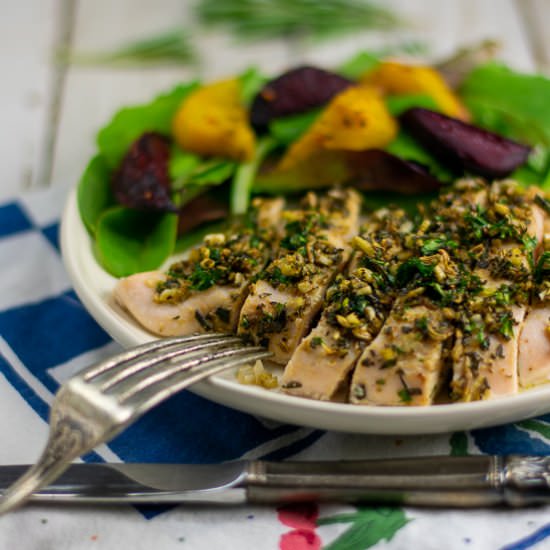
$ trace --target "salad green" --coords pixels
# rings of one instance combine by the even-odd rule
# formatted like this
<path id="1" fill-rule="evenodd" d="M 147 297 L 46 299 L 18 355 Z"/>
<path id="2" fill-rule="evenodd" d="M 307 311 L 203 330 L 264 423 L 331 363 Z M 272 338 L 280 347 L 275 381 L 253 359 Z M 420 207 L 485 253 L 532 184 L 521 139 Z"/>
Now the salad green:
<path id="1" fill-rule="evenodd" d="M 184 98 L 200 86 L 198 80 L 176 87 L 145 104 L 121 109 L 97 135 L 97 153 L 88 164 L 78 185 L 78 203 L 82 219 L 92 238 L 97 259 L 106 270 L 116 276 L 157 268 L 170 254 L 193 241 L 194 236 L 204 232 L 204 227 L 178 237 L 178 216 L 170 213 L 136 211 L 116 204 L 111 187 L 111 180 L 132 143 L 146 131 L 171 135 L 173 117 Z M 550 188 L 550 80 L 542 76 L 521 74 L 495 63 L 488 63 L 474 69 L 467 77 L 458 91 L 460 98 L 469 109 L 474 124 L 533 146 L 528 162 L 510 176 L 526 184 L 538 183 L 544 190 Z M 254 159 L 240 162 L 224 158 L 206 158 L 172 145 L 168 166 L 174 202 L 178 207 L 184 206 L 203 193 L 218 185 L 218 195 L 227 195 L 231 212 L 236 215 L 243 214 L 247 209 L 251 195 L 259 190 L 255 183 L 262 162 L 272 151 L 283 151 L 304 134 L 316 121 L 321 109 L 315 108 L 299 114 L 277 118 L 270 123 L 266 134 L 258 141 Z M 440 182 L 451 182 L 458 174 L 404 131 L 400 130 L 395 138 L 385 149 L 388 153 L 423 166 Z M 422 107 L 438 111 L 434 98 L 422 93 L 385 97 L 386 107 L 392 115 L 397 116 L 410 107 Z M 248 105 L 268 79 L 256 69 L 249 69 L 240 76 L 242 103 Z M 366 69 L 376 67 L 380 60 L 368 53 L 361 53 L 342 66 L 342 73 L 349 77 L 355 77 Z M 388 201 L 401 202 L 409 209 L 412 203 L 422 197 L 414 195 L 404 198 L 397 195 L 378 192 L 366 195 L 367 206 L 375 206 Z"/>

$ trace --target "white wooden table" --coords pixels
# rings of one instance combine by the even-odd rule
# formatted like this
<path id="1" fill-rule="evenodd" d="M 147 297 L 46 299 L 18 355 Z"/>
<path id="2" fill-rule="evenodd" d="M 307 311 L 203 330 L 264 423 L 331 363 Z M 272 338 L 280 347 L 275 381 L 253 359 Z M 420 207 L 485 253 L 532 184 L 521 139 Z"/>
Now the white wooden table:
<path id="1" fill-rule="evenodd" d="M 72 66 L 64 70 L 54 63 L 55 53 L 63 44 L 70 43 L 76 51 L 108 50 L 132 40 L 189 22 L 192 2 L 188 0 L 118 0 L 114 2 L 106 0 L 1 0 L 3 7 L 0 19 L 0 145 L 1 173 L 0 198 L 49 185 L 71 186 L 76 182 L 94 148 L 95 133 L 121 105 L 144 101 L 177 82 L 194 76 L 194 70 L 185 67 L 120 69 Z M 385 2 L 411 22 L 410 30 L 385 33 L 361 33 L 337 42 L 329 42 L 295 51 L 291 45 L 276 41 L 250 47 L 237 44 L 226 34 L 208 32 L 195 39 L 203 61 L 199 76 L 206 78 L 219 77 L 237 72 L 252 64 L 257 64 L 272 73 L 304 61 L 330 66 L 362 48 L 375 48 L 415 40 L 425 42 L 433 59 L 445 56 L 461 45 L 467 45 L 485 38 L 496 39 L 502 43 L 501 58 L 517 69 L 547 71 L 550 67 L 550 36 L 544 23 L 550 22 L 550 0 L 392 0 Z"/>
<path id="2" fill-rule="evenodd" d="M 120 106 L 147 100 L 160 91 L 195 76 L 190 68 L 121 69 L 70 67 L 65 71 L 54 63 L 54 53 L 68 41 L 76 51 L 86 52 L 111 49 L 132 40 L 189 22 L 191 0 L 1 0 L 0 23 L 0 200 L 53 185 L 64 189 L 74 186 L 94 150 L 96 132 Z M 550 72 L 550 35 L 546 28 L 550 18 L 550 0 L 379 0 L 400 12 L 412 25 L 407 31 L 359 34 L 342 40 L 296 51 L 290 43 L 272 42 L 251 46 L 236 45 L 228 35 L 207 32 L 196 39 L 204 62 L 198 76 L 208 79 L 234 74 L 255 63 L 273 74 L 289 66 L 307 61 L 325 66 L 336 64 L 362 48 L 379 48 L 415 40 L 426 42 L 434 60 L 450 54 L 458 47 L 489 38 L 502 42 L 501 58 L 518 70 Z M 248 548 L 243 541 L 244 528 L 258 539 L 265 536 L 263 529 L 268 526 L 271 539 L 263 547 L 274 547 L 278 538 L 290 530 L 287 524 L 277 526 L 275 510 L 257 510 L 255 524 L 246 510 L 227 509 L 210 513 L 204 510 L 182 509 L 159 517 L 156 524 L 136 520 L 135 510 L 126 509 L 114 514 L 112 510 L 48 510 L 38 507 L 6 519 L 0 527 L 0 549 L 91 548 L 105 550 L 124 547 L 119 530 L 131 537 L 131 548 Z M 506 542 L 532 533 L 548 521 L 544 509 L 540 512 L 478 511 L 474 513 L 417 511 L 406 533 L 393 541 L 391 548 L 415 547 L 439 549 L 449 530 L 459 534 L 465 525 L 464 537 L 455 538 L 453 546 L 485 550 L 484 539 L 498 532 Z M 46 424 L 23 400 L 20 394 L 2 379 L 3 396 L 0 429 L 2 436 L 1 463 L 24 463 L 35 459 L 46 436 Z M 330 434 L 297 457 L 303 459 L 317 459 L 320 452 L 332 457 L 363 458 L 369 440 Z M 447 438 L 435 440 L 429 437 L 389 440 L 383 456 L 410 456 L 418 446 L 436 455 L 448 452 Z M 333 539 L 348 524 L 325 527 Z M 197 546 L 203 531 L 210 532 L 209 546 Z M 304 433 L 281 436 L 287 446 Z M 116 460 L 113 450 L 102 450 L 104 459 Z M 218 533 L 209 527 L 222 523 L 225 530 Z M 19 410 L 17 417 L 4 412 Z M 423 544 L 430 536 L 434 545 Z M 11 363 L 16 364 L 19 358 L 10 356 Z M 478 538 L 470 541 L 473 529 Z M 50 397 L 40 394 L 45 403 Z M 37 265 L 33 258 L 28 265 Z"/>

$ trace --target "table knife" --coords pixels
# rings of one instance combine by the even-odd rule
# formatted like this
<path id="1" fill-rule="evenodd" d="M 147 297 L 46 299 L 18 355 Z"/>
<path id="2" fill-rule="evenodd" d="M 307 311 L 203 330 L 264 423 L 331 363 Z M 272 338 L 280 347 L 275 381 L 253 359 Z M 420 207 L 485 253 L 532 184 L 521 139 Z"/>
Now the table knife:
<path id="1" fill-rule="evenodd" d="M 299 462 L 235 461 L 212 465 L 124 463 L 74 464 L 53 484 L 33 495 L 32 500 L 38 502 L 115 504 L 120 503 L 148 503 L 267 504 L 306 501 L 324 501 L 358 503 L 381 503 L 387 505 L 474 507 L 504 505 L 513 507 L 550 503 L 550 456 L 493 456 L 481 455 L 461 457 L 440 456 L 376 460 Z M 4 491 L 28 466 L 0 466 L 0 491 Z"/>

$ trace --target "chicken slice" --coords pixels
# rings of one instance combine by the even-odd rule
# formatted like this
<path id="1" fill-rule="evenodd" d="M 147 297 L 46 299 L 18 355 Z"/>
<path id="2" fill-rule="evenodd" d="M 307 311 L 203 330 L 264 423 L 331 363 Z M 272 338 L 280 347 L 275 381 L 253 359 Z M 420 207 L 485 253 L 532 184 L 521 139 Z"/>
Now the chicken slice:
<path id="1" fill-rule="evenodd" d="M 535 203 L 531 191 L 527 192 L 511 181 L 495 182 L 491 187 L 488 207 L 476 222 L 478 227 L 483 226 L 483 242 L 472 248 L 474 274 L 479 278 L 479 284 L 466 303 L 464 308 L 462 326 L 458 331 L 453 353 L 454 367 L 451 385 L 453 399 L 464 401 L 495 398 L 518 393 L 518 363 L 519 337 L 528 307 L 531 272 L 530 256 L 540 240 L 542 229 L 542 213 Z"/>
<path id="2" fill-rule="evenodd" d="M 349 260 L 351 252 L 349 241 L 358 232 L 361 197 L 354 190 L 334 190 L 320 196 L 309 192 L 302 209 L 284 213 L 287 221 L 277 258 L 270 263 L 252 286 L 241 312 L 238 333 L 253 342 L 267 347 L 273 354 L 273 361 L 285 364 L 321 309 L 327 287 L 337 274 L 342 271 Z"/>
<path id="3" fill-rule="evenodd" d="M 226 234 L 215 234 L 205 237 L 203 245 L 191 251 L 189 258 L 172 265 L 167 273 L 156 271 L 135 274 L 120 280 L 114 290 L 115 300 L 149 331 L 161 336 L 176 336 L 208 331 L 232 332 L 236 331 L 240 309 L 246 297 L 251 279 L 266 265 L 272 250 L 276 249 L 281 227 L 281 214 L 285 202 L 281 199 L 258 199 L 254 202 L 250 223 Z"/>
<path id="4" fill-rule="evenodd" d="M 546 216 L 544 220 L 544 235 L 537 257 L 533 277 L 534 286 L 532 294 L 532 304 L 528 311 L 519 339 L 518 372 L 520 388 L 525 389 L 544 383 L 550 382 L 550 215 L 550 203 L 541 196 L 538 201 L 546 208 Z"/>
<path id="5" fill-rule="evenodd" d="M 167 276 L 158 270 L 136 274 L 121 280 L 115 288 L 115 299 L 145 328 L 155 334 L 162 336 L 178 336 L 211 330 L 222 332 L 230 331 L 237 325 L 239 310 L 238 308 L 243 299 L 241 297 L 246 283 L 236 286 L 222 286 L 216 285 L 206 290 L 199 292 L 192 292 L 184 301 L 167 301 L 160 303 L 156 300 L 158 295 L 157 288 L 166 284 Z"/>
<path id="6" fill-rule="evenodd" d="M 445 319 L 441 310 L 428 303 L 408 308 L 401 299 L 396 305 L 381 331 L 369 347 L 365 349 L 355 370 L 350 393 L 350 402 L 371 405 L 430 405 L 438 391 L 441 383 L 443 344 L 450 334 L 450 326 Z"/>
<path id="7" fill-rule="evenodd" d="M 352 403 L 366 405 L 430 405 L 445 379 L 447 349 L 453 331 L 452 324 L 455 314 L 455 309 L 462 298 L 464 290 L 461 282 L 465 276 L 461 249 L 458 245 L 462 221 L 465 214 L 471 211 L 472 205 L 483 203 L 487 196 L 486 184 L 477 180 L 461 180 L 437 199 L 431 206 L 417 228 L 404 238 L 404 244 L 414 254 L 397 268 L 395 282 L 399 295 L 377 337 L 363 352 L 355 368 L 351 382 L 350 397 Z"/>
<path id="8" fill-rule="evenodd" d="M 362 235 L 352 240 L 355 252 L 347 275 L 338 275 L 335 281 L 327 291 L 322 317 L 316 327 L 300 343 L 286 366 L 281 385 L 287 393 L 323 400 L 330 400 L 346 381 L 364 347 L 376 336 L 393 302 L 394 294 L 390 271 L 395 264 L 402 259 L 402 236 L 411 230 L 412 224 L 402 210 L 381 209 L 373 214 L 362 231 Z"/>
<path id="9" fill-rule="evenodd" d="M 541 384 L 550 382 L 550 307 L 548 304 L 540 303 L 533 306 L 529 311 L 520 334 L 519 343 L 518 370 L 519 382 L 521 389 L 527 389 Z"/>

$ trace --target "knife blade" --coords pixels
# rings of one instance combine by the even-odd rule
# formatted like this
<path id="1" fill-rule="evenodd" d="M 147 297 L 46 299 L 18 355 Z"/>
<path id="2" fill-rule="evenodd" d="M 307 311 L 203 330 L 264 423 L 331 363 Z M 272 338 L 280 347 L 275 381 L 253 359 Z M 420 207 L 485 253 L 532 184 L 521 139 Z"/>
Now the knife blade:
<path id="1" fill-rule="evenodd" d="M 54 483 L 32 496 L 32 500 L 38 502 L 115 504 L 120 503 L 144 503 L 155 504 L 178 503 L 240 504 L 248 503 L 267 504 L 303 501 L 324 501 L 358 503 L 382 503 L 386 505 L 447 506 L 459 508 L 502 505 L 521 506 L 550 503 L 550 457 L 513 455 L 507 456 L 480 455 L 461 457 L 438 456 L 377 460 L 300 462 L 236 461 L 208 465 L 122 463 L 74 464 Z M 26 470 L 26 465 L 0 466 L 0 488 L 2 492 Z"/>

